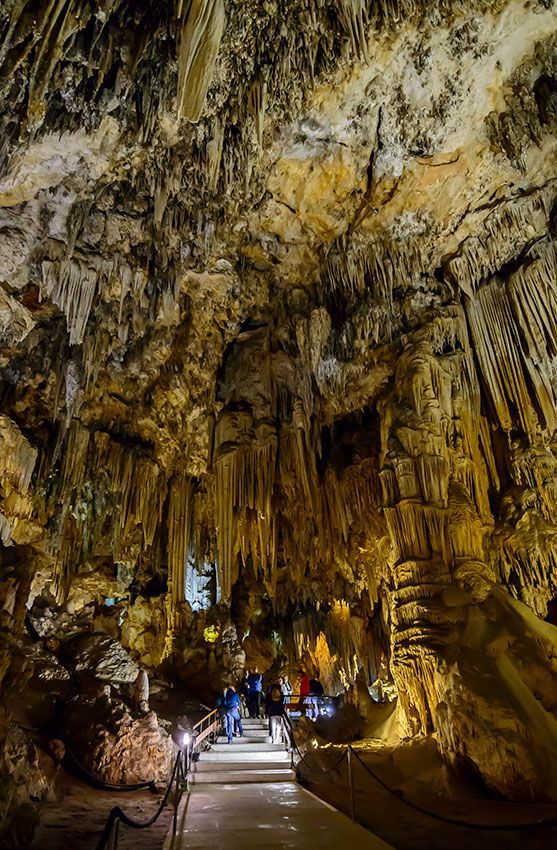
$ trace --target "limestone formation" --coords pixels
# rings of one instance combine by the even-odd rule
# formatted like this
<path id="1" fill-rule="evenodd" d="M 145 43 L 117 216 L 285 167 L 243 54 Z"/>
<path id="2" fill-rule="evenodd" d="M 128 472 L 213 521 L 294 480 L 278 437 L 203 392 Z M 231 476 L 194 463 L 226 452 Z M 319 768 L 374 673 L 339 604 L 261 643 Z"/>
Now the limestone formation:
<path id="1" fill-rule="evenodd" d="M 137 664 L 186 684 L 196 693 L 240 676 L 245 662 L 296 673 L 304 665 L 362 709 L 396 692 L 396 726 L 407 735 L 433 735 L 447 765 L 471 770 L 488 788 L 513 799 L 557 799 L 557 11 L 553 0 L 284 0 L 179 0 L 175 3 L 11 0 L 0 8 L 0 598 L 1 612 L 0 681 L 17 688 L 19 648 L 40 637 L 61 640 L 60 656 L 115 687 L 136 680 Z M 90 765 L 114 781 L 142 771 L 116 766 L 138 728 L 154 746 L 160 776 L 172 753 L 157 723 L 120 711 L 119 720 L 105 719 L 102 752 L 83 746 Z"/>

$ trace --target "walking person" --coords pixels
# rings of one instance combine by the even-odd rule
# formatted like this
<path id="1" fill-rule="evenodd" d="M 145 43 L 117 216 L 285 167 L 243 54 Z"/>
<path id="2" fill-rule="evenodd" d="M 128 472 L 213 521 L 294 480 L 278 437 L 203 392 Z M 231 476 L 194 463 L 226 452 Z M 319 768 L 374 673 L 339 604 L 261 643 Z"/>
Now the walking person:
<path id="1" fill-rule="evenodd" d="M 248 710 L 250 718 L 255 719 L 259 717 L 260 713 L 260 703 L 262 691 L 262 676 L 258 671 L 258 667 L 254 666 L 248 674 L 246 682 L 247 688 L 247 700 Z"/>
<path id="2" fill-rule="evenodd" d="M 271 736 L 273 744 L 281 743 L 282 739 L 283 726 L 285 709 L 284 708 L 284 697 L 281 688 L 281 680 L 276 680 L 271 686 L 268 693 L 266 709 L 269 720 L 269 733 Z"/>
<path id="3" fill-rule="evenodd" d="M 225 730 L 228 740 L 228 744 L 232 744 L 232 738 L 237 731 L 242 738 L 243 730 L 240 713 L 241 699 L 234 686 L 230 685 L 226 691 L 225 704 Z"/>

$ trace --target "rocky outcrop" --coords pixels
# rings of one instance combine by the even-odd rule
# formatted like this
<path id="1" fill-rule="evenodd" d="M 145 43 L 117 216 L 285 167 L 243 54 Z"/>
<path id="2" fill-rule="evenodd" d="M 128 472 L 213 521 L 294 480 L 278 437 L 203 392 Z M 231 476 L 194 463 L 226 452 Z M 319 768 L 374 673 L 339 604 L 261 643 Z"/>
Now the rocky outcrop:
<path id="1" fill-rule="evenodd" d="M 112 704 L 101 699 L 93 700 L 81 698 L 72 708 L 66 720 L 67 745 L 77 762 L 90 774 L 106 783 L 123 785 L 152 780 L 166 784 L 170 775 L 176 748 L 171 738 L 159 724 L 155 713 L 151 712 L 141 717 L 134 717 L 120 704 Z"/>
<path id="2" fill-rule="evenodd" d="M 131 659 L 119 642 L 102 633 L 79 635 L 65 642 L 62 648 L 63 654 L 77 672 L 85 672 L 94 678 L 103 681 L 119 684 L 129 684 L 134 683 L 138 673 L 138 667 Z"/>

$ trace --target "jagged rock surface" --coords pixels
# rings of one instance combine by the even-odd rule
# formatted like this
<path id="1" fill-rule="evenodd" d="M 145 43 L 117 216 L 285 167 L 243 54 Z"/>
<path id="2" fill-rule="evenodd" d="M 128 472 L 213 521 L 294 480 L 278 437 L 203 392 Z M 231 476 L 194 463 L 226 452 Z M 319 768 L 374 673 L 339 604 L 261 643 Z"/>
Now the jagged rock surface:
<path id="1" fill-rule="evenodd" d="M 143 717 L 134 717 L 120 705 L 111 705 L 100 700 L 90 701 L 83 699 L 73 705 L 71 715 L 66 719 L 68 740 L 72 753 L 80 765 L 95 777 L 107 783 L 123 785 L 152 780 L 165 783 L 170 775 L 176 748 L 171 738 L 159 724 L 155 712 L 150 712 Z"/>
<path id="2" fill-rule="evenodd" d="M 435 732 L 447 761 L 472 763 L 490 786 L 509 796 L 557 796 L 556 630 L 543 619 L 555 620 L 557 533 L 557 214 L 557 17 L 552 0 L 472 2 L 199 0 L 164 4 L 110 0 L 99 11 L 83 0 L 35 4 L 12 0 L 0 9 L 0 537 L 5 639 L 0 678 L 10 673 L 11 643 L 22 631 L 27 607 L 43 593 L 76 611 L 118 598 L 118 615 L 106 627 L 151 666 L 166 658 L 185 678 L 239 667 L 245 649 L 318 666 L 329 683 L 395 682 L 408 733 Z"/>

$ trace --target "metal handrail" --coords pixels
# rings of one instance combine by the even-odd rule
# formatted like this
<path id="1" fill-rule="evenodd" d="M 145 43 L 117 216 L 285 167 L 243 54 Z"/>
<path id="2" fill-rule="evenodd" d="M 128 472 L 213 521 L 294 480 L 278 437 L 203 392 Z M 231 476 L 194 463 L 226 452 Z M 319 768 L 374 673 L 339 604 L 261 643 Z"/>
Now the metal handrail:
<path id="1" fill-rule="evenodd" d="M 218 709 L 216 708 L 211 710 L 202 718 L 194 724 L 192 728 L 194 731 L 199 728 L 203 726 L 203 725 L 209 718 L 218 713 Z"/>
<path id="2" fill-rule="evenodd" d="M 202 742 L 212 735 L 220 727 L 221 719 L 218 709 L 213 709 L 192 727 L 193 739 L 193 749 L 196 750 Z"/>
<path id="3" fill-rule="evenodd" d="M 284 694 L 283 696 L 287 698 L 294 698 L 298 699 L 302 698 L 325 699 L 337 699 L 339 695 L 334 695 L 324 694 L 320 695 L 314 694 L 305 694 L 293 693 L 291 694 Z"/>

